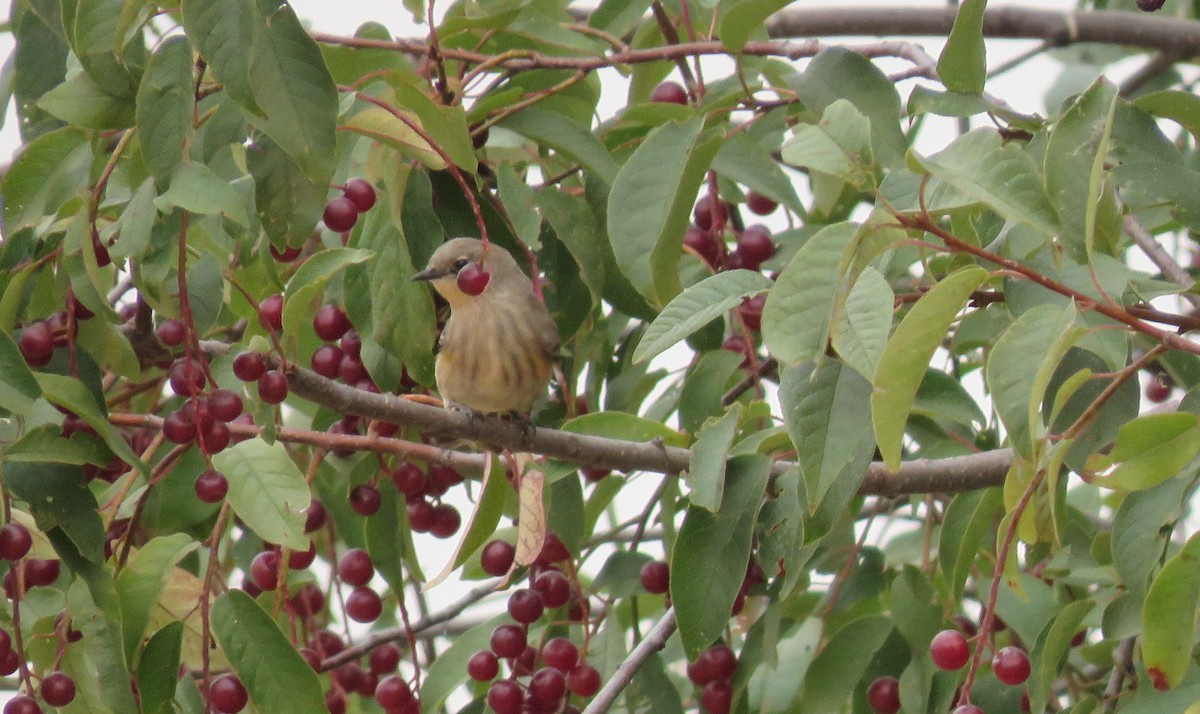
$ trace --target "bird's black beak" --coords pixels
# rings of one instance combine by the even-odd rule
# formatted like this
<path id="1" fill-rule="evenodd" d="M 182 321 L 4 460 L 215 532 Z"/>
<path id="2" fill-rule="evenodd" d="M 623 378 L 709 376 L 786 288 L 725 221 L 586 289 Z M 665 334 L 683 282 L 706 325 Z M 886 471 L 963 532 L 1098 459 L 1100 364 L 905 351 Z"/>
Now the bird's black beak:
<path id="1" fill-rule="evenodd" d="M 436 279 L 443 276 L 440 272 L 431 267 L 412 275 L 412 281 L 428 281 Z"/>

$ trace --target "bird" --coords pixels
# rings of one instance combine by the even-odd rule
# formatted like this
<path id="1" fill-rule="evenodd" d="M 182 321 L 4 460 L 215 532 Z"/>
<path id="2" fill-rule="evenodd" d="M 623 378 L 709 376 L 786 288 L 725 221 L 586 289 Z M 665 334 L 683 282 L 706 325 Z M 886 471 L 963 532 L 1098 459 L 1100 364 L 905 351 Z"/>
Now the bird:
<path id="1" fill-rule="evenodd" d="M 451 311 L 439 338 L 435 369 L 436 385 L 446 408 L 464 408 L 477 414 L 528 417 L 538 399 L 545 394 L 559 350 L 559 336 L 556 324 L 515 259 L 505 250 L 472 238 L 453 238 L 435 250 L 424 269 L 413 276 L 413 280 L 426 281 L 448 302 Z M 460 281 L 460 273 L 470 270 Z"/>

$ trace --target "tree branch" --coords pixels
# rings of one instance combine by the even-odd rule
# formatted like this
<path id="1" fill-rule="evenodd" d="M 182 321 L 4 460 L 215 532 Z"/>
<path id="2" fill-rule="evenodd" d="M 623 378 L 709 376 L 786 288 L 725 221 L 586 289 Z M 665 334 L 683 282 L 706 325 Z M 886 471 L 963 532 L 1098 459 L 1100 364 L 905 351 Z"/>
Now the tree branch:
<path id="1" fill-rule="evenodd" d="M 666 642 L 676 629 L 676 621 L 674 609 L 669 607 L 665 613 L 623 662 L 618 667 L 616 671 L 584 709 L 582 714 L 603 714 L 609 711 L 618 696 L 632 680 L 636 673 L 649 657 L 663 648 Z"/>

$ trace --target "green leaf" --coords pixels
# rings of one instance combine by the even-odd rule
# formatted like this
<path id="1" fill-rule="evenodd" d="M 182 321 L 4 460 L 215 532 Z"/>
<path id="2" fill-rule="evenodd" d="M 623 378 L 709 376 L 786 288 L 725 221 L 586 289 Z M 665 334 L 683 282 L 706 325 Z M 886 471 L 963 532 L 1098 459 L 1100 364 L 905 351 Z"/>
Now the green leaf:
<path id="1" fill-rule="evenodd" d="M 871 172 L 872 157 L 870 120 L 847 100 L 840 99 L 831 103 L 825 108 L 819 125 L 800 125 L 781 149 L 782 158 L 788 163 L 838 177 L 856 186 L 863 187 L 870 185 L 874 178 Z"/>
<path id="2" fill-rule="evenodd" d="M 4 200 L 3 212 L 6 234 L 10 235 L 22 227 L 36 226 L 44 220 L 47 214 L 52 214 L 88 180 L 88 168 L 92 158 L 86 132 L 80 129 L 71 127 L 45 134 L 25 145 L 4 174 L 0 187 Z"/>
<path id="3" fill-rule="evenodd" d="M 570 433 L 586 434 L 624 440 L 641 441 L 661 440 L 665 445 L 685 447 L 687 439 L 679 432 L 660 422 L 623 412 L 606 411 L 591 413 L 577 417 L 563 424 L 561 429 Z"/>
<path id="4" fill-rule="evenodd" d="M 985 376 L 997 413 L 1005 425 L 1011 445 L 1022 456 L 1031 457 L 1035 449 L 1035 443 L 1043 437 L 1045 429 L 1042 420 L 1042 405 L 1051 377 L 1068 350 L 1084 329 L 1075 325 L 1076 312 L 1072 304 L 1063 307 L 1056 305 L 1039 305 L 1025 312 L 1000 336 L 987 359 Z"/>
<path id="5" fill-rule="evenodd" d="M 113 258 L 143 258 L 150 246 L 154 224 L 158 214 L 154 202 L 156 195 L 154 178 L 147 177 L 126 204 L 118 222 L 119 228 L 116 241 L 110 249 Z"/>
<path id="6" fill-rule="evenodd" d="M 93 563 L 103 562 L 104 528 L 97 510 L 98 505 L 95 497 L 87 487 L 87 480 L 81 468 L 68 464 L 7 461 L 3 465 L 3 478 L 6 486 L 15 496 L 27 502 L 39 529 L 44 532 L 60 529 L 84 558 Z"/>
<path id="7" fill-rule="evenodd" d="M 503 205 L 517 237 L 535 252 L 541 248 L 540 238 L 542 220 L 535 207 L 533 190 L 529 186 L 516 172 L 511 164 L 503 164 L 497 170 L 497 187 Z"/>
<path id="8" fill-rule="evenodd" d="M 1173 524 L 1179 519 L 1189 485 L 1185 478 L 1169 479 L 1156 487 L 1131 493 L 1123 499 L 1113 518 L 1111 545 L 1114 566 L 1124 586 L 1140 600 L 1146 588 L 1150 574 L 1157 565 L 1157 559 L 1145 557 L 1147 553 L 1160 553 L 1173 528 Z"/>
<path id="9" fill-rule="evenodd" d="M 307 510 L 311 499 L 308 487 L 303 476 L 281 443 L 268 444 L 260 438 L 253 438 L 234 445 L 212 457 L 213 466 L 226 476 L 229 483 L 228 502 L 242 521 L 263 540 L 297 550 L 306 550 L 310 541 L 302 534 Z"/>
<path id="10" fill-rule="evenodd" d="M 797 708 L 802 711 L 825 712 L 838 711 L 864 674 L 872 659 L 893 629 L 890 616 L 878 614 L 865 616 L 851 621 L 834 633 L 810 665 L 805 673 L 803 690 Z"/>
<path id="11" fill-rule="evenodd" d="M 1194 534 L 1177 554 L 1168 560 L 1152 583 L 1147 593 L 1142 612 L 1142 655 L 1146 669 L 1155 688 L 1160 690 L 1175 687 L 1181 682 L 1191 660 L 1197 611 L 1200 600 L 1200 534 Z"/>
<path id="12" fill-rule="evenodd" d="M 975 562 L 981 545 L 985 543 L 985 537 L 990 534 L 998 514 L 1003 510 L 1003 499 L 1001 489 L 994 488 L 961 494 L 954 497 L 946 511 L 939 537 L 938 557 L 944 574 L 948 581 L 955 600 L 961 598 L 971 567 Z"/>
<path id="13" fill-rule="evenodd" d="M 846 363 L 868 379 L 874 374 L 891 328 L 894 305 L 894 293 L 884 276 L 872 267 L 866 267 L 855 282 L 835 323 L 831 326 L 830 337 L 833 348 Z"/>
<path id="14" fill-rule="evenodd" d="M 505 616 L 499 616 L 488 621 L 477 624 L 465 632 L 454 637 L 449 647 L 439 653 L 430 666 L 422 682 L 420 701 L 422 714 L 432 714 L 443 711 L 443 703 L 450 694 L 461 686 L 468 661 L 475 652 L 489 647 L 491 633 L 496 626 L 511 621 Z"/>
<path id="15" fill-rule="evenodd" d="M 1200 417 L 1189 413 L 1165 413 L 1140 416 L 1122 426 L 1110 453 L 1094 455 L 1087 465 L 1097 470 L 1103 469 L 1112 464 L 1118 464 L 1111 472 L 1092 478 L 1092 484 L 1121 491 L 1137 491 L 1153 487 L 1180 473 L 1200 451 Z"/>
<path id="16" fill-rule="evenodd" d="M 293 244 L 312 233 L 322 213 L 329 186 L 313 182 L 300 168 L 299 164 L 268 137 L 259 137 L 247 150 L 246 157 L 248 168 L 255 181 L 255 207 L 260 221 L 268 236 L 277 244 Z"/>
<path id="17" fill-rule="evenodd" d="M 37 106 L 51 115 L 69 124 L 99 131 L 121 129 L 131 126 L 134 122 L 135 110 L 134 104 L 128 100 L 114 97 L 96 84 L 88 74 L 79 73 L 43 95 L 37 102 Z"/>
<path id="18" fill-rule="evenodd" d="M 344 125 L 346 129 L 384 144 L 418 160 L 429 169 L 441 170 L 446 168 L 446 163 L 428 142 L 424 139 L 408 124 L 388 111 L 378 106 L 369 106 L 348 119 Z M 423 128 L 420 119 L 410 112 L 398 110 L 407 118 L 418 126 Z"/>
<path id="19" fill-rule="evenodd" d="M 805 210 L 796 192 L 792 180 L 783 170 L 770 152 L 746 133 L 735 133 L 727 138 L 713 160 L 713 169 L 721 176 L 735 181 L 762 195 L 770 198 L 801 215 L 805 215 Z"/>
<path id="20" fill-rule="evenodd" d="M 321 251 L 310 256 L 288 281 L 284 291 L 285 301 L 302 288 L 314 286 L 320 289 L 335 275 L 353 265 L 364 262 L 375 256 L 371 250 L 356 248 L 333 248 Z"/>
<path id="21" fill-rule="evenodd" d="M 841 274 L 843 258 L 859 227 L 850 223 L 838 223 L 824 227 L 806 241 L 789 262 L 768 294 L 762 317 L 762 337 L 772 355 L 782 363 L 796 364 L 826 351 Z"/>
<path id="22" fill-rule="evenodd" d="M 175 170 L 184 157 L 183 145 L 191 134 L 194 105 L 192 49 L 183 36 L 166 38 L 150 59 L 137 92 L 136 121 L 143 155 L 158 185 L 164 187 L 168 185 Z"/>
<path id="23" fill-rule="evenodd" d="M 756 517 L 766 485 L 771 463 L 767 457 L 752 455 L 732 458 L 727 464 L 725 490 L 720 507 L 715 513 L 695 505 L 689 507 L 670 557 L 670 594 L 676 610 L 680 635 L 689 661 L 721 635 L 746 572 Z"/>
<path id="24" fill-rule="evenodd" d="M 661 306 L 681 291 L 678 266 L 682 252 L 682 240 L 693 202 L 708 167 L 720 146 L 719 133 L 703 130 L 703 118 L 698 117 L 683 123 L 669 122 L 653 130 L 635 151 L 618 173 L 608 198 L 608 233 L 618 266 L 633 285 L 651 304 Z"/>
<path id="25" fill-rule="evenodd" d="M 307 33 L 289 5 L 272 6 L 269 19 L 261 14 L 260 5 L 253 0 L 186 0 L 182 4 L 183 23 L 189 38 L 209 64 L 210 69 L 254 125 L 269 136 L 297 161 L 306 175 L 316 184 L 328 184 L 337 154 L 336 127 L 338 100 L 336 88 L 317 45 Z"/>
<path id="26" fill-rule="evenodd" d="M 1084 618 L 1096 604 L 1090 600 L 1079 600 L 1065 605 L 1050 624 L 1043 630 L 1030 654 L 1033 676 L 1031 685 L 1026 689 L 1030 694 L 1031 711 L 1042 711 L 1046 693 L 1062 673 L 1065 659 L 1070 651 L 1072 639 L 1081 629 Z"/>
<path id="27" fill-rule="evenodd" d="M 200 545 L 187 534 L 177 533 L 153 538 L 132 555 L 116 580 L 116 587 L 122 614 L 126 659 L 133 661 L 140 646 L 163 588 L 170 582 L 174 568 L 179 561 Z"/>
<path id="28" fill-rule="evenodd" d="M 226 592 L 212 604 L 211 623 L 213 634 L 250 696 L 250 700 L 260 714 L 321 714 L 327 711 L 320 682 L 316 674 L 268 614 L 245 592 L 236 589 Z"/>
<path id="29" fill-rule="evenodd" d="M 143 714 L 169 714 L 173 711 L 171 704 L 174 698 L 178 676 L 181 648 L 184 629 L 184 622 L 176 621 L 165 626 L 152 636 L 144 648 L 137 671 L 138 690 Z"/>
<path id="30" fill-rule="evenodd" d="M 976 266 L 969 266 L 953 273 L 938 283 L 915 303 L 899 325 L 885 347 L 873 379 L 875 389 L 870 399 L 875 436 L 885 464 L 893 471 L 899 468 L 902 455 L 902 441 L 911 407 L 925 373 L 927 366 L 948 332 L 952 322 L 971 294 L 987 278 L 987 272 Z"/>
<path id="31" fill-rule="evenodd" d="M 985 42 L 983 36 L 983 21 L 987 0 L 964 0 L 959 7 L 953 26 L 938 61 L 937 67 L 938 75 L 944 86 L 951 91 L 969 94 L 981 94 L 984 90 L 987 70 Z"/>
<path id="32" fill-rule="evenodd" d="M 732 5 L 721 21 L 719 37 L 723 45 L 733 54 L 740 53 L 746 42 L 756 31 L 765 34 L 765 21 L 772 14 L 790 4 L 790 0 L 743 0 Z"/>
<path id="33" fill-rule="evenodd" d="M 1179 90 L 1164 90 L 1144 94 L 1136 98 L 1133 103 L 1137 107 L 1157 117 L 1169 119 L 1178 123 L 1185 129 L 1194 136 L 1200 137 L 1200 99 L 1190 92 Z"/>
<path id="34" fill-rule="evenodd" d="M 146 479 L 150 478 L 149 468 L 132 449 L 122 434 L 109 422 L 106 411 L 97 403 L 97 399 L 80 380 L 60 375 L 47 373 L 37 373 L 35 377 L 46 399 L 51 402 L 72 412 L 85 420 L 98 434 L 113 452 L 127 464 L 138 470 Z"/>
<path id="35" fill-rule="evenodd" d="M 963 194 L 986 205 L 1007 220 L 1029 225 L 1048 238 L 1058 233 L 1058 217 L 1048 197 L 1033 159 L 1016 143 L 1002 143 L 999 133 L 992 129 L 977 129 L 960 136 L 945 149 L 932 157 L 924 158 L 914 155 L 919 163 L 934 176 L 944 181 Z"/>
<path id="36" fill-rule="evenodd" d="M 172 177 L 168 190 L 153 201 L 159 211 L 166 213 L 174 206 L 193 213 L 224 216 L 243 226 L 250 225 L 245 204 L 238 192 L 230 183 L 216 174 L 206 165 L 187 160 L 180 165 Z"/>
<path id="37" fill-rule="evenodd" d="M 92 675 L 99 684 L 102 699 L 109 708 L 118 713 L 139 711 L 130 687 L 131 677 L 123 652 L 120 618 L 112 616 L 111 608 L 116 606 L 110 570 L 105 565 L 84 576 L 88 582 L 81 578 L 72 582 L 67 591 L 67 604 L 73 626 L 83 632 L 81 643 L 95 668 Z"/>
<path id="38" fill-rule="evenodd" d="M 649 361 L 667 349 L 703 327 L 722 314 L 740 304 L 743 298 L 757 295 L 772 287 L 772 282 L 759 272 L 739 269 L 716 273 L 689 287 L 673 298 L 649 326 L 634 351 L 633 358 L 636 363 Z"/>
<path id="39" fill-rule="evenodd" d="M 27 414 L 33 406 L 35 400 L 41 396 L 41 389 L 32 372 L 25 361 L 11 335 L 5 331 L 0 331 L 0 408 L 16 414 Z"/>
<path id="40" fill-rule="evenodd" d="M 618 172 L 618 165 L 604 145 L 588 127 L 580 125 L 561 113 L 535 107 L 529 107 L 499 123 L 498 126 L 513 131 L 534 141 L 540 146 L 547 146 L 582 166 L 610 186 L 615 182 Z"/>
<path id="41" fill-rule="evenodd" d="M 369 518 L 364 519 L 364 537 L 366 549 L 370 555 L 375 569 L 395 592 L 401 592 L 406 585 L 403 567 L 406 549 L 409 539 L 403 535 L 403 517 L 400 512 L 404 505 L 396 489 L 390 488 L 379 489 L 381 502 L 379 511 Z"/>
<path id="42" fill-rule="evenodd" d="M 690 503 L 714 512 L 718 510 L 722 499 L 729 450 L 733 442 L 742 412 L 742 405 L 735 403 L 723 416 L 709 421 L 699 430 L 692 448 L 692 455 L 684 478 L 691 490 L 689 496 Z"/>

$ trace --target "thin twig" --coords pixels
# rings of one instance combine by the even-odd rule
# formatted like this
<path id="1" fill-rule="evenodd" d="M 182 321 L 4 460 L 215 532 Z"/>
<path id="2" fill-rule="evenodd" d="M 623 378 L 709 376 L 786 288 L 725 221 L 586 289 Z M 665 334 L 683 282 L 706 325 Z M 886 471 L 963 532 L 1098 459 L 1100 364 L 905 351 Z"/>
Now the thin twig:
<path id="1" fill-rule="evenodd" d="M 676 616 L 673 608 L 668 608 L 645 637 L 630 653 L 583 711 L 582 714 L 603 714 L 609 711 L 616 699 L 632 680 L 638 671 L 651 656 L 661 650 L 676 628 Z"/>

